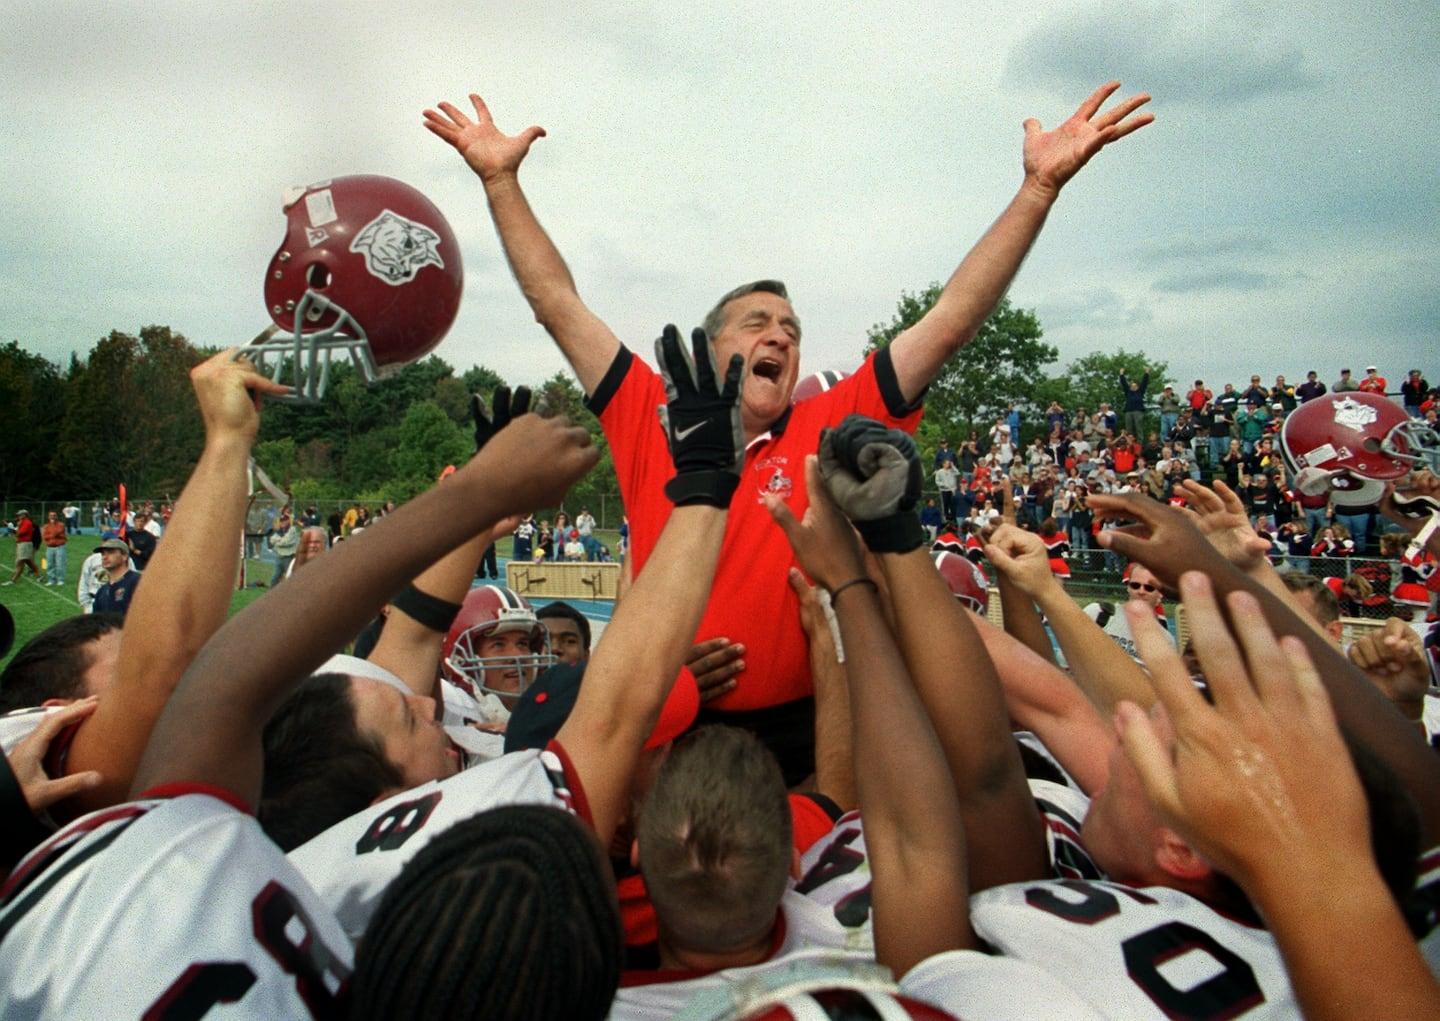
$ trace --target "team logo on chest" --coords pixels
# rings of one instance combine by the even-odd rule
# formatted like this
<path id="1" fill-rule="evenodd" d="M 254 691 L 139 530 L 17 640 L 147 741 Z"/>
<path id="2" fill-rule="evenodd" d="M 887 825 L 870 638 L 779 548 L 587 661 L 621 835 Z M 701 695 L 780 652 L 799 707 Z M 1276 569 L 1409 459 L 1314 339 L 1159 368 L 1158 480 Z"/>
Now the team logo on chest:
<path id="1" fill-rule="evenodd" d="M 427 265 L 445 266 L 437 250 L 440 239 L 438 233 L 426 226 L 386 210 L 360 230 L 349 247 L 349 251 L 363 254 L 368 272 L 392 285 L 402 285 L 412 281 L 421 268 Z"/>
<path id="2" fill-rule="evenodd" d="M 787 473 L 790 458 L 783 456 L 773 456 L 757 460 L 752 469 L 757 473 L 758 502 L 763 502 L 765 494 L 774 494 L 788 501 L 793 491 L 793 482 Z"/>
<path id="3" fill-rule="evenodd" d="M 1352 398 L 1347 398 L 1334 402 L 1334 418 L 1335 422 L 1345 427 L 1358 430 L 1377 421 L 1378 413 L 1375 409 Z"/>

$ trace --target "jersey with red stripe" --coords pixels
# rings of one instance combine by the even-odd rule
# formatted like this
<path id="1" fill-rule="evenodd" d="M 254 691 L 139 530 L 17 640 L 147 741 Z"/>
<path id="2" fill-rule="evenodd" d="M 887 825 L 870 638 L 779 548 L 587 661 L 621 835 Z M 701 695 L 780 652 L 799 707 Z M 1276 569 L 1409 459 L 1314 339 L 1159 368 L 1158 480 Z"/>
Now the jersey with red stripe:
<path id="1" fill-rule="evenodd" d="M 5 1018 L 117 1018 L 176 1019 L 215 1016 L 262 1019 L 333 1016 L 352 967 L 352 948 L 333 916 L 251 816 L 232 806 L 225 792 L 177 786 L 169 796 L 129 803 L 84 816 L 55 835 L 22 862 L 0 892 L 0 1012 Z"/>
<path id="2" fill-rule="evenodd" d="M 433 781 L 396 795 L 342 821 L 289 853 L 290 860 L 335 914 L 347 934 L 358 941 L 390 883 L 422 848 L 451 826 L 484 811 L 505 805 L 538 804 L 573 812 L 589 823 L 589 815 L 580 781 L 561 746 L 553 741 L 548 749 L 518 751 L 475 766 L 443 780 Z"/>
<path id="3" fill-rule="evenodd" d="M 861 813 L 853 811 L 839 818 L 827 839 L 819 841 L 801 857 L 801 878 L 795 882 L 793 890 L 826 908 L 845 933 L 844 949 L 874 953 L 871 907 L 871 872 Z M 1047 780 L 1029 779 L 1028 784 L 1045 826 L 1047 849 L 1054 875 L 1061 878 L 1100 878 L 1104 875 L 1079 843 L 1079 832 L 1089 801 L 1081 792 Z"/>
<path id="4" fill-rule="evenodd" d="M 806 992 L 849 990 L 858 994 L 847 998 L 845 1017 L 872 1017 L 880 1021 L 892 1021 L 912 1017 L 892 998 L 898 995 L 972 1021 L 1017 1021 L 1021 1019 L 1051 1019 L 1069 1021 L 1099 1021 L 1100 1016 L 1062 985 L 1031 964 L 962 949 L 937 954 L 912 967 L 897 984 L 887 970 L 866 956 L 812 950 L 796 952 L 761 964 L 716 972 L 685 988 L 621 986 L 610 1017 L 635 1021 L 732 1021 L 756 1005 L 773 1004 L 789 1012 L 780 1016 L 820 1020 L 833 1016 Z"/>
<path id="5" fill-rule="evenodd" d="M 1002 953 L 1041 967 L 1104 1017 L 1119 1019 L 1150 1018 L 1295 1018 L 1300 1015 L 1277 944 L 1266 929 L 1224 916 L 1193 896 L 1163 887 L 1135 888 L 1103 881 L 1053 880 L 1010 884 L 980 892 L 971 899 L 972 922 L 979 936 Z"/>
<path id="6" fill-rule="evenodd" d="M 931 546 L 931 553 L 950 552 L 960 555 L 965 555 L 969 537 L 963 540 L 953 532 L 948 531 L 938 534 Z"/>
<path id="7" fill-rule="evenodd" d="M 964 556 L 979 567 L 985 560 L 984 543 L 972 532 L 965 537 Z"/>

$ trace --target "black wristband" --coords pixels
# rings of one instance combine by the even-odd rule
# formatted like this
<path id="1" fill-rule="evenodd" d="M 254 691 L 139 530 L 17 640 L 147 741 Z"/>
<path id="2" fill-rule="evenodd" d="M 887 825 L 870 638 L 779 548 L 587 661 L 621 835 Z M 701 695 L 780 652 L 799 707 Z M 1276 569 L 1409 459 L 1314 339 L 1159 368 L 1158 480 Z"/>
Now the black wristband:
<path id="1" fill-rule="evenodd" d="M 452 623 L 462 608 L 460 604 L 447 601 L 424 592 L 410 584 L 391 601 L 392 605 L 430 630 L 443 633 L 448 631 Z"/>
<path id="2" fill-rule="evenodd" d="M 869 550 L 876 553 L 906 553 L 918 548 L 926 542 L 926 534 L 914 511 L 903 511 L 879 519 L 866 521 L 856 520 L 852 523 L 861 536 Z"/>
<path id="3" fill-rule="evenodd" d="M 705 505 L 727 509 L 740 480 L 737 474 L 727 471 L 704 471 L 681 474 L 667 482 L 664 488 L 665 494 L 675 506 Z"/>
<path id="4" fill-rule="evenodd" d="M 23 788 L 7 761 L 0 755 L 0 868 L 11 869 L 27 854 L 54 833 L 53 829 L 41 823 L 35 816 L 24 796 Z"/>

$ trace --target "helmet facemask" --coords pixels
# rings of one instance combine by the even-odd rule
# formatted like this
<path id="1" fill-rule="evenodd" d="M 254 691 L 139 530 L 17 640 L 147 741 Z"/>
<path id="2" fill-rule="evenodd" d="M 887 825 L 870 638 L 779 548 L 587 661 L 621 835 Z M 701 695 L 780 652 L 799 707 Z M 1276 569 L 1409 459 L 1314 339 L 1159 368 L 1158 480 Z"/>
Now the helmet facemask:
<path id="1" fill-rule="evenodd" d="M 536 619 L 532 611 L 525 610 L 501 610 L 499 621 L 489 621 L 463 631 L 456 639 L 446 663 L 451 670 L 468 681 L 476 691 L 492 695 L 509 703 L 516 701 L 542 672 L 557 663 L 551 649 L 548 629 Z M 501 630 L 513 630 L 516 623 L 528 624 L 530 653 L 510 656 L 484 656 L 481 652 L 485 640 Z M 490 683 L 494 675 L 512 671 L 519 675 L 516 690 L 505 690 Z"/>
<path id="2" fill-rule="evenodd" d="M 272 398 L 287 403 L 306 404 L 318 402 L 324 395 L 328 385 L 332 358 L 337 351 L 347 352 L 363 382 L 368 386 L 380 378 L 364 328 L 341 306 L 312 289 L 307 289 L 293 311 L 295 326 L 293 333 L 273 324 L 236 354 L 253 360 L 260 372 L 288 388 L 288 393 Z M 318 323 L 332 312 L 336 319 L 328 326 L 307 333 L 302 324 Z"/>

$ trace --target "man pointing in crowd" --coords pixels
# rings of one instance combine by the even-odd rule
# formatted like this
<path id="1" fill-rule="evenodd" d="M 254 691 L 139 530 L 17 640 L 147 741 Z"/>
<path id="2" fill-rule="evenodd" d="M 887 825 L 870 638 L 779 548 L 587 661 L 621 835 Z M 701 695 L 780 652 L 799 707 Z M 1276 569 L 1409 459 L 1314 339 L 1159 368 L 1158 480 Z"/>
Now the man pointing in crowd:
<path id="1" fill-rule="evenodd" d="M 1103 113 L 1101 107 L 1120 85 L 1111 81 L 1092 94 L 1069 119 L 1048 132 L 1034 118 L 1024 122 L 1023 179 L 1016 196 L 953 273 L 933 308 L 851 376 L 817 397 L 791 407 L 791 395 L 799 373 L 800 322 L 783 282 L 761 279 L 726 293 L 703 320 L 720 365 L 739 353 L 747 369 L 740 402 L 746 454 L 713 590 L 725 594 L 709 603 L 696 640 L 725 638 L 750 654 L 735 686 L 711 704 L 717 717 L 753 729 L 778 754 L 788 782 L 796 782 L 812 769 L 813 707 L 809 666 L 798 601 L 786 578 L 793 554 L 770 521 L 763 497 L 777 493 L 798 517 L 808 506 L 802 471 L 804 455 L 815 450 L 820 430 L 856 412 L 912 432 L 919 422 L 922 396 L 947 360 L 974 337 L 1011 282 L 1064 184 L 1103 147 L 1152 121 L 1150 113 L 1134 114 L 1150 98 L 1142 93 Z M 473 116 L 446 102 L 425 113 L 425 126 L 459 152 L 481 180 L 510 266 L 539 323 L 551 334 L 579 379 L 610 443 L 632 532 L 633 570 L 641 570 L 671 509 L 661 490 L 675 472 L 654 409 L 666 402 L 659 375 L 632 354 L 582 300 L 566 263 L 536 218 L 518 182 L 518 169 L 543 129 L 535 125 L 513 136 L 500 132 L 482 98 L 472 93 Z"/>

